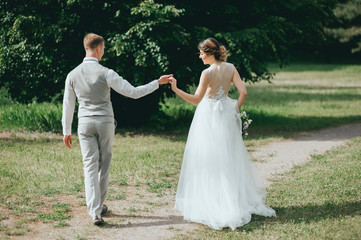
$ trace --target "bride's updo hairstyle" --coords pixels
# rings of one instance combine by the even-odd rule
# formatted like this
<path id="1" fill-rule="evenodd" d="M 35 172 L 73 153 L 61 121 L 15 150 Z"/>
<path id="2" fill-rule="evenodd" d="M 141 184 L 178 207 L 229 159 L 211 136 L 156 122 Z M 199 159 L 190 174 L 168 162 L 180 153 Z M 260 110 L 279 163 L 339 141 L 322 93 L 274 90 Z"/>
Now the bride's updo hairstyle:
<path id="1" fill-rule="evenodd" d="M 227 51 L 225 47 L 223 45 L 221 46 L 217 40 L 213 38 L 209 38 L 199 43 L 198 48 L 201 52 L 202 51 L 208 55 L 214 55 L 214 56 L 216 60 L 225 61 L 227 60 Z"/>

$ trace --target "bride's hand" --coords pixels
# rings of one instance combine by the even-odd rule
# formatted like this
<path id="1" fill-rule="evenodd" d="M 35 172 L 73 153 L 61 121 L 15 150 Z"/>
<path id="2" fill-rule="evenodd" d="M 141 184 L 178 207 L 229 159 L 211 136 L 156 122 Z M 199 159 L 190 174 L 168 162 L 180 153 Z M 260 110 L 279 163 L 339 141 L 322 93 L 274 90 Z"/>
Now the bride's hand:
<path id="1" fill-rule="evenodd" d="M 170 82 L 172 90 L 175 91 L 177 88 L 177 80 L 173 77 L 169 78 L 172 80 Z"/>
<path id="2" fill-rule="evenodd" d="M 168 75 L 164 75 L 159 78 L 158 81 L 159 84 L 165 84 L 169 83 L 170 79 L 173 75 L 174 74 L 170 74 Z"/>

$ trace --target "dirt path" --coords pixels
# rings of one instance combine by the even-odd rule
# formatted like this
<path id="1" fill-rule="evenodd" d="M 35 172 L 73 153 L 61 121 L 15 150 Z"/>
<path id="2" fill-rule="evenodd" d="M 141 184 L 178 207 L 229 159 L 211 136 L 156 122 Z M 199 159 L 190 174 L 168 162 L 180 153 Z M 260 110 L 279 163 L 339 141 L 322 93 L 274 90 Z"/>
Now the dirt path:
<path id="1" fill-rule="evenodd" d="M 178 235 L 204 226 L 185 222 L 177 211 L 173 210 L 174 200 L 174 192 L 170 192 L 162 197 L 158 197 L 154 194 L 150 193 L 144 189 L 128 186 L 124 187 L 127 196 L 125 200 L 108 201 L 107 203 L 112 212 L 104 217 L 107 223 L 102 227 L 96 227 L 91 224 L 84 206 L 78 206 L 79 198 L 72 196 L 64 196 L 63 201 L 71 203 L 72 209 L 72 219 L 68 221 L 70 226 L 62 228 L 55 228 L 50 224 L 37 223 L 32 226 L 32 231 L 19 239 L 129 239 L 133 240 L 138 239 L 171 239 Z M 266 185 L 271 183 L 267 180 L 275 174 L 279 174 L 289 170 L 295 165 L 299 165 L 307 162 L 312 154 L 321 154 L 334 147 L 344 144 L 346 140 L 354 137 L 361 136 L 361 124 L 354 124 L 325 129 L 291 140 L 272 143 L 262 147 L 253 152 L 252 156 L 256 161 L 256 166 Z"/>
<path id="2" fill-rule="evenodd" d="M 251 154 L 254 159 L 256 159 L 255 165 L 267 186 L 270 184 L 269 180 L 272 176 L 289 171 L 294 165 L 300 165 L 310 160 L 311 156 L 317 154 L 321 154 L 328 150 L 341 145 L 347 140 L 361 135 L 361 124 L 350 124 L 337 127 L 328 128 L 313 132 L 302 137 L 286 141 L 272 143 L 264 146 Z"/>

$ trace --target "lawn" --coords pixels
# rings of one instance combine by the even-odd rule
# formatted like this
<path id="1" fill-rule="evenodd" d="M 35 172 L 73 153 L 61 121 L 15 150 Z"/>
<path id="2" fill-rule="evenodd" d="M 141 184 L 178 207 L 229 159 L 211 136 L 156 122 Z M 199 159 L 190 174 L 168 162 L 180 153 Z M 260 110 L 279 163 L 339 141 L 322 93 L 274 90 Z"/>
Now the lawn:
<path id="1" fill-rule="evenodd" d="M 24 105 L 5 104 L 0 107 L 0 129 L 5 132 L 0 133 L 0 236 L 25 235 L 29 230 L 26 224 L 36 221 L 48 222 L 55 227 L 66 227 L 69 216 L 69 205 L 60 201 L 47 202 L 41 201 L 45 197 L 56 198 L 60 195 L 82 195 L 84 186 L 80 148 L 76 135 L 71 152 L 63 146 L 61 135 L 47 133 L 27 132 L 36 129 L 37 120 L 38 115 L 46 116 L 41 123 L 51 128 L 55 126 L 61 115 L 61 107 L 47 103 Z M 261 239 L 330 239 L 337 235 L 342 239 L 360 239 L 360 181 L 361 138 L 351 141 L 345 148 L 340 148 L 321 156 L 314 156 L 313 160 L 304 166 L 298 167 L 288 174 L 275 179 L 266 202 L 278 211 L 278 218 L 272 219 L 257 217 L 249 224 L 234 232 L 227 230 L 217 232 L 204 227 L 193 236 L 197 239 Z M 361 66 L 350 65 L 295 64 L 281 70 L 272 65 L 271 68 L 277 73 L 272 84 L 267 83 L 247 84 L 248 97 L 242 110 L 246 110 L 253 120 L 248 137 L 244 140 L 249 150 L 269 142 L 288 138 L 307 131 L 348 123 L 361 122 Z M 172 119 L 169 124 L 174 124 L 176 131 L 158 132 L 130 132 L 122 129 L 116 134 L 111 172 L 110 186 L 135 186 L 156 194 L 160 199 L 166 194 L 173 194 L 176 188 L 187 132 L 195 107 L 182 101 L 178 98 L 170 98 L 162 107 L 165 113 Z M 124 193 L 115 191 L 108 194 L 108 200 L 124 199 Z M 5 221 L 14 217 L 18 220 L 14 226 L 8 226 Z M 230 94 L 234 99 L 237 95 L 233 88 Z M 43 213 L 45 207 L 49 212 Z"/>
<path id="2" fill-rule="evenodd" d="M 296 167 L 290 172 L 273 179 L 273 184 L 269 187 L 266 203 L 276 210 L 278 218 L 269 218 L 254 216 L 250 223 L 234 231 L 227 229 L 218 232 L 205 227 L 187 235 L 180 236 L 179 239 L 359 239 L 361 235 L 360 227 L 361 221 L 361 183 L 360 178 L 361 166 L 359 162 L 361 158 L 361 138 L 356 138 L 343 147 L 338 148 L 323 155 L 317 155 L 305 165 Z M 79 146 L 76 139 L 72 151 L 65 149 L 60 139 L 53 135 L 38 134 L 34 135 L 13 134 L 7 138 L 1 138 L 0 143 L 3 146 L 0 151 L 1 162 L 0 175 L 1 186 L 0 193 L 0 231 L 6 236 L 26 235 L 30 230 L 26 225 L 38 221 L 50 224 L 50 227 L 68 227 L 67 220 L 71 215 L 69 203 L 58 200 L 58 196 L 69 194 L 80 197 L 78 202 L 84 206 L 82 166 L 80 159 Z M 111 171 L 110 191 L 108 195 L 108 201 L 120 200 L 126 197 L 124 189 L 135 186 L 140 191 L 144 190 L 156 194 L 153 202 L 161 201 L 165 194 L 174 194 L 180 168 L 185 139 L 176 137 L 144 135 L 127 136 L 117 135 L 115 143 L 114 154 Z M 15 225 L 4 224 L 8 218 L 17 218 Z M 51 201 L 43 201 L 44 196 Z"/>

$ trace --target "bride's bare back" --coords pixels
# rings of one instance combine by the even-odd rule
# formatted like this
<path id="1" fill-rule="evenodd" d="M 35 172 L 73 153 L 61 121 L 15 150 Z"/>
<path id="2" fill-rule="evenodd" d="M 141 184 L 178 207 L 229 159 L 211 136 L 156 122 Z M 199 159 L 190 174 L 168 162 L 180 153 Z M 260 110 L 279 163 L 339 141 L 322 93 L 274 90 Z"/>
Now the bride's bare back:
<path id="1" fill-rule="evenodd" d="M 224 96 L 227 96 L 230 88 L 231 83 L 233 79 L 234 73 L 235 68 L 234 65 L 226 62 L 222 62 L 218 65 L 214 64 L 204 71 L 204 75 L 205 73 L 209 82 L 206 93 L 206 96 L 210 98 L 220 98 Z"/>

